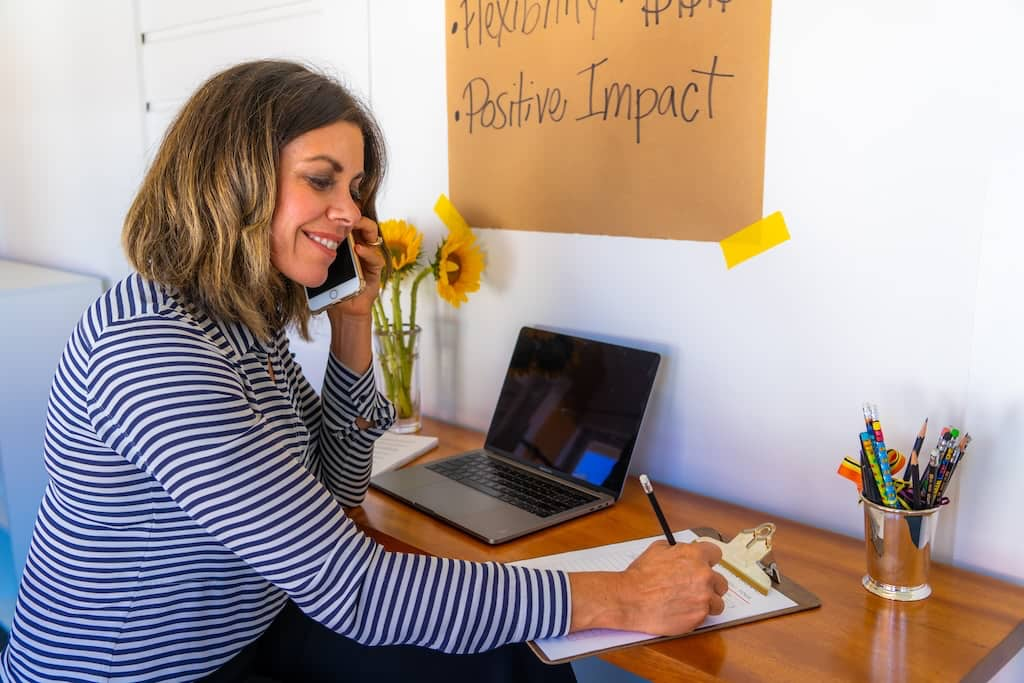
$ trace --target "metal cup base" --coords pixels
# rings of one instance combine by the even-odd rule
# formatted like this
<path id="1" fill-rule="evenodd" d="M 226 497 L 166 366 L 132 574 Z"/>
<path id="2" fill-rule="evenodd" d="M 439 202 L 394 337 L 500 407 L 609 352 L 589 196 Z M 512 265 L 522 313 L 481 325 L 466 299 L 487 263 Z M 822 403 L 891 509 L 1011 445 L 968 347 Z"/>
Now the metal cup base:
<path id="1" fill-rule="evenodd" d="M 897 601 L 915 601 L 925 599 L 933 592 L 927 583 L 911 587 L 896 586 L 877 582 L 868 575 L 864 575 L 862 579 L 863 586 L 870 592 L 884 598 Z"/>

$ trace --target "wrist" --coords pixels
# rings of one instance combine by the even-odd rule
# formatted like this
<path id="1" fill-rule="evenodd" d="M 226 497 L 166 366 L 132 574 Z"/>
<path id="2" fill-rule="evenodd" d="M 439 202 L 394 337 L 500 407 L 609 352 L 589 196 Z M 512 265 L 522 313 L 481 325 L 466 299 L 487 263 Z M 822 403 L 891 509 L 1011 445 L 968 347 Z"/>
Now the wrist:
<path id="1" fill-rule="evenodd" d="M 337 341 L 347 335 L 362 335 L 367 334 L 372 327 L 372 316 L 370 315 L 343 313 L 339 313 L 330 318 L 332 336 L 332 340 Z"/>
<path id="2" fill-rule="evenodd" d="M 629 607 L 624 598 L 628 593 L 628 587 L 624 584 L 622 572 L 582 572 L 568 574 L 572 599 L 572 613 L 570 623 L 570 632 L 598 628 L 609 628 L 624 629 L 628 628 Z"/>
<path id="3" fill-rule="evenodd" d="M 347 322 L 368 322 L 372 321 L 372 317 L 371 312 L 358 312 L 346 311 L 343 304 L 340 304 L 327 309 L 328 317 L 331 324 L 342 324 Z"/>
<path id="4" fill-rule="evenodd" d="M 358 375 L 365 372 L 369 367 L 372 358 L 371 353 L 371 342 L 372 316 L 368 314 L 359 314 L 343 313 L 339 311 L 331 316 L 331 337 L 330 350 L 336 359 Z"/>

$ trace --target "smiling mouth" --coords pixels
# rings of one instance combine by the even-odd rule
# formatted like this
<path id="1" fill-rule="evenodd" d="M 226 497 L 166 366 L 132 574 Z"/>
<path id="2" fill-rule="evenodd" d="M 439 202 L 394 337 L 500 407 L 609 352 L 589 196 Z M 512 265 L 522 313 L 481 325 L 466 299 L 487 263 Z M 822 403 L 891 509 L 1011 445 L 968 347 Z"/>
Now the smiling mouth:
<path id="1" fill-rule="evenodd" d="M 336 241 L 308 233 L 305 233 L 307 237 L 318 244 L 333 251 L 337 250 L 341 243 L 340 241 Z"/>

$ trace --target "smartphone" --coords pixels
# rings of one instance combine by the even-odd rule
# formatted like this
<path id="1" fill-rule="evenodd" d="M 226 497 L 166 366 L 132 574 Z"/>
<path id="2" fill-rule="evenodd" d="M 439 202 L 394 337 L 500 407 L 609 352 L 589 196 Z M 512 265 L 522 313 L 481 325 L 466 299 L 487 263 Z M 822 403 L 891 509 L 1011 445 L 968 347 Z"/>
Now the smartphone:
<path id="1" fill-rule="evenodd" d="M 317 287 L 306 287 L 309 309 L 315 313 L 321 311 L 334 304 L 356 296 L 362 292 L 365 287 L 365 282 L 358 258 L 355 253 L 353 235 L 349 233 L 348 238 L 337 248 L 337 256 L 329 268 L 327 278 L 323 284 Z"/>

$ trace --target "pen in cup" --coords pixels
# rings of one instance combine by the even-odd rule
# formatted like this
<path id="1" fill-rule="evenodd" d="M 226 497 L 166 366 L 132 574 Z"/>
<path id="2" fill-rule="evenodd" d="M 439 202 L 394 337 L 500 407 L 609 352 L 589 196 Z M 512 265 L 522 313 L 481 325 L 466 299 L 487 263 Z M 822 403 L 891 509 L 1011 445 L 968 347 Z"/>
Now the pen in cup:
<path id="1" fill-rule="evenodd" d="M 639 478 L 641 486 L 648 498 L 660 524 L 669 544 L 675 546 L 676 542 L 670 528 L 654 493 L 652 484 L 646 474 L 640 474 Z"/>

